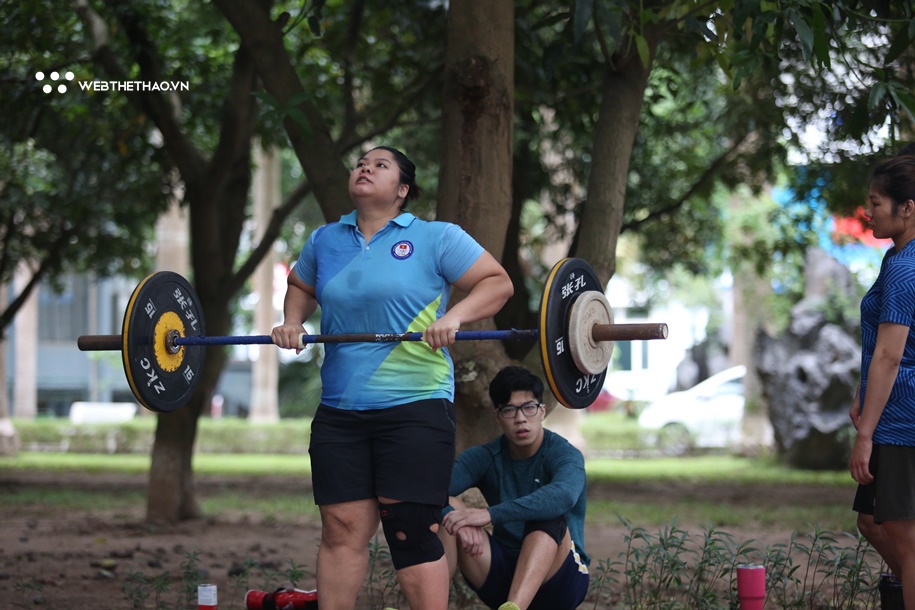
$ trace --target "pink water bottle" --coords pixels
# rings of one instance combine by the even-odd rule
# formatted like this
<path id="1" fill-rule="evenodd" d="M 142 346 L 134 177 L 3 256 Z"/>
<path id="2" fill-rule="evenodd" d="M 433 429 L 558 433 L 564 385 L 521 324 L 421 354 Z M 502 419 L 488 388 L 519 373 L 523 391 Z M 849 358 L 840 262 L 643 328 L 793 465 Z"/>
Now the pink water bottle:
<path id="1" fill-rule="evenodd" d="M 766 596 L 766 574 L 764 565 L 754 564 L 741 564 L 736 567 L 737 575 L 737 587 L 740 606 L 740 610 L 763 610 Z"/>

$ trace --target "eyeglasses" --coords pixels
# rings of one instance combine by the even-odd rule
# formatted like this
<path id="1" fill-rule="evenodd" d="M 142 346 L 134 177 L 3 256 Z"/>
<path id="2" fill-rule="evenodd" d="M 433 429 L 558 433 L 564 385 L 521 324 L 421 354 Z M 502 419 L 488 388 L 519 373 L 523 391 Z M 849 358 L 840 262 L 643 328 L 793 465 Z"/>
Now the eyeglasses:
<path id="1" fill-rule="evenodd" d="M 496 409 L 501 417 L 507 419 L 515 419 L 519 410 L 527 417 L 531 417 L 538 413 L 539 409 L 544 406 L 543 403 L 532 402 L 528 402 L 521 405 L 505 405 Z"/>

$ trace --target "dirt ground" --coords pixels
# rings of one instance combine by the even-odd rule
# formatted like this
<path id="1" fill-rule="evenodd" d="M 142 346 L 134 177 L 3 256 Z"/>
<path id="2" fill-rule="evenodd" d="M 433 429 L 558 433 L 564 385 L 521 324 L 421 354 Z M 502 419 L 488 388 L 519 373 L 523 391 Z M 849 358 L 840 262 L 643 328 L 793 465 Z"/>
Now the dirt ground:
<path id="1" fill-rule="evenodd" d="M 299 586 L 314 587 L 314 558 L 319 538 L 319 522 L 306 516 L 284 523 L 265 516 L 244 514 L 197 520 L 166 527 L 153 527 L 144 522 L 145 505 L 126 510 L 100 506 L 87 510 L 63 509 L 32 505 L 2 509 L 0 516 L 0 608 L 96 609 L 145 608 L 182 608 L 182 563 L 196 553 L 200 574 L 199 581 L 217 584 L 220 610 L 243 609 L 245 588 L 275 588 L 292 561 L 306 571 Z M 589 489 L 589 498 L 624 497 L 628 500 L 692 497 L 729 504 L 822 505 L 849 502 L 851 491 L 831 488 L 765 487 L 737 490 L 723 486 L 698 488 L 694 485 L 631 485 Z M 0 472 L 0 494 L 16 494 L 28 490 L 76 488 L 117 490 L 144 489 L 145 476 L 14 474 Z M 308 493 L 307 483 L 300 480 L 221 480 L 197 478 L 198 497 L 232 488 L 240 494 Z M 586 528 L 586 545 L 596 567 L 599 558 L 617 558 L 624 548 L 624 528 L 609 520 Z M 151 580 L 168 571 L 167 588 L 156 606 L 153 592 L 143 605 L 134 606 L 128 596 L 139 590 L 127 577 L 139 572 Z M 786 542 L 791 532 L 753 527 L 753 531 L 727 528 L 737 541 L 755 539 L 763 545 Z M 360 608 L 378 610 L 389 601 L 377 589 L 361 595 Z M 246 582 L 238 575 L 247 563 L 251 573 Z M 196 590 L 192 591 L 192 608 L 196 608 Z M 701 524 L 679 524 L 686 528 Z"/>

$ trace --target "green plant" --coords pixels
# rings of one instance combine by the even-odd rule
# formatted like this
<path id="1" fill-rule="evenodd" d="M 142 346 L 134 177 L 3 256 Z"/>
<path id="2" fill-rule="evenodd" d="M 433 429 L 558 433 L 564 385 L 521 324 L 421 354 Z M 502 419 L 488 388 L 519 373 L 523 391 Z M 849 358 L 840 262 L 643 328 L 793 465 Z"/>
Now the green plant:
<path id="1" fill-rule="evenodd" d="M 145 607 L 147 601 L 150 596 L 150 586 L 149 581 L 143 573 L 138 571 L 131 571 L 126 576 L 124 581 L 121 586 L 121 590 L 126 600 L 130 603 L 130 607 L 134 609 L 140 609 Z"/>
<path id="2" fill-rule="evenodd" d="M 765 564 L 774 566 L 771 575 L 767 575 L 767 584 L 774 602 L 782 608 L 810 608 L 819 607 L 842 608 L 871 607 L 875 600 L 875 594 L 872 583 L 877 580 L 882 564 L 879 557 L 862 537 L 823 531 L 817 527 L 809 537 L 809 542 L 805 542 L 806 537 L 793 534 L 787 545 L 776 545 L 767 551 Z M 796 557 L 803 557 L 805 561 L 801 564 L 794 563 Z M 849 542 L 842 544 L 839 538 L 844 538 Z"/>
<path id="3" fill-rule="evenodd" d="M 197 597 L 197 588 L 200 581 L 199 556 L 198 552 L 194 551 L 187 553 L 184 561 L 179 564 L 182 570 L 182 579 L 184 602 L 184 606 L 178 606 L 190 608 L 196 603 Z"/>
<path id="4" fill-rule="evenodd" d="M 397 607 L 406 602 L 390 560 L 390 553 L 386 544 L 383 544 L 377 534 L 369 544 L 369 569 L 366 578 L 366 588 L 370 604 L 372 608 Z"/>
<path id="5" fill-rule="evenodd" d="M 862 537 L 843 533 L 836 534 L 816 527 L 810 535 L 803 536 L 793 532 L 786 544 L 775 544 L 760 551 L 752 540 L 739 543 L 728 533 L 709 525 L 700 535 L 691 535 L 674 521 L 653 533 L 620 518 L 627 530 L 625 549 L 617 559 L 601 559 L 592 570 L 592 580 L 588 598 L 594 608 L 609 608 L 683 610 L 687 609 L 720 610 L 736 609 L 740 605 L 736 583 L 736 567 L 743 563 L 759 563 L 766 567 L 767 608 L 796 609 L 855 609 L 875 607 L 876 597 L 874 586 L 882 566 L 880 558 Z"/>
<path id="6" fill-rule="evenodd" d="M 270 591 L 280 586 L 299 587 L 300 582 L 310 574 L 293 560 L 289 560 L 289 566 L 281 572 L 263 566 L 248 555 L 233 578 L 231 591 L 222 599 L 233 600 L 243 599 L 252 579 L 257 578 L 260 589 Z M 169 607 L 164 597 L 169 588 L 170 580 L 168 571 L 151 578 L 138 571 L 131 571 L 126 576 L 121 588 L 124 597 L 133 609 L 138 610 L 146 607 L 150 597 L 154 594 L 153 605 L 154 610 L 164 610 Z M 179 609 L 196 607 L 197 589 L 200 583 L 199 552 L 188 552 L 180 566 L 182 570 L 180 599 L 171 607 Z M 222 602 L 219 607 L 229 610 L 235 607 L 229 602 Z"/>
<path id="7" fill-rule="evenodd" d="M 170 584 L 170 576 L 167 571 L 151 578 L 138 571 L 130 571 L 121 586 L 121 590 L 125 598 L 135 610 L 146 608 L 147 601 L 153 595 L 153 609 L 164 608 L 163 595 L 168 591 Z"/>
<path id="8" fill-rule="evenodd" d="M 254 569 L 258 566 L 258 562 L 248 555 L 242 563 L 239 569 L 235 571 L 232 580 L 232 590 L 231 594 L 233 599 L 238 595 L 241 595 L 252 587 L 250 585 L 250 578 Z"/>
<path id="9" fill-rule="evenodd" d="M 40 594 L 43 590 L 43 583 L 34 579 L 25 580 L 16 582 L 14 589 L 17 594 L 26 594 L 24 593 Z M 29 603 L 24 603 L 14 602 L 14 605 L 23 608 L 30 608 L 35 604 L 34 599 L 29 601 Z"/>
<path id="10" fill-rule="evenodd" d="M 620 561 L 605 559 L 598 560 L 596 571 L 592 566 L 592 572 L 589 592 L 594 601 L 593 609 L 596 610 L 599 608 L 606 607 L 606 602 L 611 599 L 613 592 L 613 587 L 621 582 L 619 576 L 621 572 L 619 568 L 622 565 Z"/>
<path id="11" fill-rule="evenodd" d="M 461 610 L 486 610 L 487 607 L 481 602 L 476 594 L 468 585 L 459 571 L 451 581 L 449 591 L 449 599 L 452 607 L 458 608 Z"/>
<path id="12" fill-rule="evenodd" d="M 734 610 L 740 607 L 736 582 L 736 566 L 745 563 L 759 563 L 766 567 L 767 608 L 859 610 L 877 608 L 877 594 L 874 585 L 885 566 L 863 537 L 825 531 L 816 526 L 809 535 L 792 532 L 787 543 L 778 543 L 760 550 L 754 540 L 738 542 L 732 535 L 711 525 L 695 536 L 679 526 L 675 520 L 653 532 L 620 518 L 626 529 L 626 547 L 617 558 L 600 559 L 592 569 L 591 587 L 586 601 L 591 608 L 642 610 Z M 388 548 L 376 534 L 369 546 L 369 568 L 365 584 L 369 607 L 398 607 L 406 601 L 391 565 Z M 260 588 L 268 591 L 281 586 L 299 587 L 300 580 L 311 574 L 291 560 L 283 572 L 266 568 L 248 556 L 235 577 L 232 591 L 225 599 L 240 600 L 251 578 L 259 578 Z M 169 609 L 164 599 L 170 580 L 167 571 L 153 578 L 136 571 L 128 573 L 121 590 L 133 609 L 145 608 L 153 593 L 155 610 Z M 182 564 L 180 599 L 172 608 L 192 607 L 200 577 L 197 552 L 189 552 Z M 451 604 L 465 610 L 483 607 L 460 578 L 451 581 Z M 16 591 L 41 590 L 41 583 L 30 581 L 16 584 Z M 229 610 L 235 607 L 230 603 L 219 606 Z"/>

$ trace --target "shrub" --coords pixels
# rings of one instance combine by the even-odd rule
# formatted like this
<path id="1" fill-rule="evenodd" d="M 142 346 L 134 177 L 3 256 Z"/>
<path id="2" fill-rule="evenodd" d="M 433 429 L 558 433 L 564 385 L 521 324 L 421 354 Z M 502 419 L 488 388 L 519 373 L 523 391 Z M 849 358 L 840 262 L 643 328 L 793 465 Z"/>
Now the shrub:
<path id="1" fill-rule="evenodd" d="M 761 564 L 766 568 L 767 608 L 814 609 L 824 608 L 844 609 L 876 607 L 876 583 L 883 565 L 880 557 L 862 537 L 844 533 L 837 534 L 816 529 L 810 535 L 800 536 L 793 532 L 787 542 L 760 549 L 753 540 L 738 543 L 730 534 L 710 526 L 699 535 L 691 535 L 673 523 L 653 533 L 621 519 L 626 528 L 626 548 L 618 558 L 601 560 L 592 569 L 592 580 L 588 598 L 592 608 L 665 609 L 732 609 L 740 607 L 736 582 L 736 567 L 741 564 Z"/>

